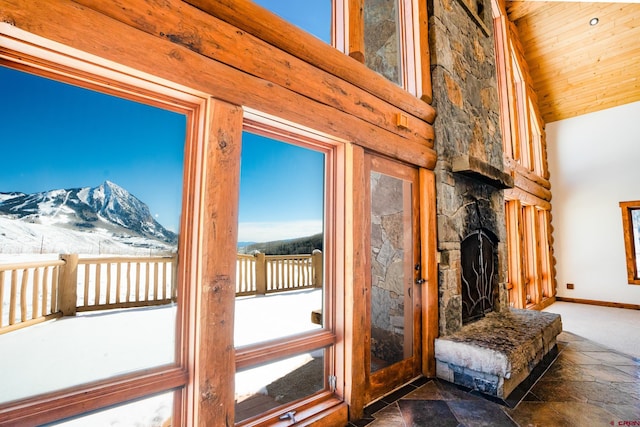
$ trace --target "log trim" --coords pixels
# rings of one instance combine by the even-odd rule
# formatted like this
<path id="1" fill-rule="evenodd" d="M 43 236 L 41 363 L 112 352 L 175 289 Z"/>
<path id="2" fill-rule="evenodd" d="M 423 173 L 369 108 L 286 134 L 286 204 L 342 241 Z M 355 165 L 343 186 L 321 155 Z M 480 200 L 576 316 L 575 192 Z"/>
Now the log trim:
<path id="1" fill-rule="evenodd" d="M 216 425 L 225 420 L 226 425 L 232 425 L 234 418 L 234 387 L 235 355 L 233 343 L 233 329 L 225 326 L 233 324 L 235 300 L 235 274 L 240 165 L 243 114 L 239 107 L 215 99 L 212 104 L 209 115 L 208 140 L 205 149 L 206 169 L 203 192 L 204 203 L 200 227 L 202 250 L 200 279 L 196 285 L 197 305 L 196 340 L 193 383 L 194 403 L 193 425 Z"/>
<path id="2" fill-rule="evenodd" d="M 545 210 L 551 210 L 551 203 L 517 187 L 505 190 L 504 189 L 505 200 L 520 200 L 523 205 L 533 205 Z"/>
<path id="3" fill-rule="evenodd" d="M 505 154 L 503 161 L 505 169 L 512 172 L 515 175 L 520 175 L 524 178 L 548 190 L 551 188 L 550 181 L 547 179 L 533 172 L 521 165 L 516 161 L 512 158 Z M 546 144 L 543 149 L 546 154 Z"/>
<path id="4" fill-rule="evenodd" d="M 436 373 L 435 350 L 435 339 L 439 336 L 438 319 L 438 266 L 436 258 L 438 241 L 436 232 L 437 228 L 436 187 L 434 172 L 421 169 L 419 170 L 420 190 L 420 225 L 421 259 L 422 269 L 426 274 L 422 277 L 425 281 L 421 290 L 422 308 L 422 374 L 427 377 L 435 377 Z"/>
<path id="5" fill-rule="evenodd" d="M 141 0 L 129 0 L 126 8 L 119 7 L 117 3 L 98 0 L 75 0 L 87 7 L 146 33 L 186 47 L 199 54 L 268 81 L 363 120 L 406 138 L 424 142 L 433 148 L 434 131 L 432 127 L 424 121 L 413 116 L 407 116 L 408 122 L 407 127 L 397 127 L 394 118 L 403 111 L 391 106 L 368 92 L 320 69 L 249 34 L 240 32 L 230 24 L 177 0 L 167 0 L 161 4 L 154 4 Z M 182 12 L 178 15 L 169 12 L 178 8 Z M 237 52 L 252 52 L 249 56 Z"/>
<path id="6" fill-rule="evenodd" d="M 426 139 L 419 141 L 407 139 L 371 124 L 358 117 L 338 112 L 333 108 L 277 85 L 196 53 L 188 48 L 170 41 L 149 35 L 80 5 L 68 2 L 54 2 L 44 6 L 29 3 L 22 5 L 4 4 L 0 10 L 0 35 L 13 29 L 6 21 L 26 31 L 32 31 L 40 36 L 167 80 L 201 92 L 215 94 L 217 98 L 236 105 L 241 105 L 346 139 L 370 149 L 417 166 L 431 169 L 435 167 L 436 155 L 435 150 L 429 147 Z M 66 24 L 74 21 L 73 28 Z M 111 34 L 119 34 L 116 39 Z"/>
<path id="7" fill-rule="evenodd" d="M 366 325 L 364 313 L 365 305 L 366 256 L 367 250 L 363 236 L 365 228 L 367 215 L 365 203 L 366 199 L 366 192 L 363 184 L 365 180 L 365 152 L 362 147 L 348 144 L 346 152 L 347 164 L 354 165 L 347 172 L 345 179 L 347 207 L 345 215 L 345 250 L 347 258 L 345 268 L 345 340 L 347 344 L 345 351 L 345 399 L 349 407 L 349 420 L 354 421 L 362 418 L 366 402 L 365 395 L 365 363 L 362 343 L 357 339 L 365 335 Z"/>
<path id="8" fill-rule="evenodd" d="M 292 24 L 248 0 L 227 0 L 214 2 L 206 0 L 185 0 L 190 4 L 203 10 L 303 60 L 316 65 L 322 69 L 369 92 L 412 115 L 432 124 L 435 119 L 435 109 L 365 66 L 359 60 L 357 53 L 354 58 L 344 54 L 311 35 L 301 31 Z M 356 44 L 352 48 L 357 52 L 361 51 Z"/>
<path id="9" fill-rule="evenodd" d="M 622 218 L 625 253 L 627 277 L 628 284 L 633 285 L 640 285 L 640 279 L 637 265 L 637 249 L 635 246 L 635 232 L 633 224 L 631 211 L 640 209 L 640 201 L 628 201 L 626 202 L 619 202 Z"/>

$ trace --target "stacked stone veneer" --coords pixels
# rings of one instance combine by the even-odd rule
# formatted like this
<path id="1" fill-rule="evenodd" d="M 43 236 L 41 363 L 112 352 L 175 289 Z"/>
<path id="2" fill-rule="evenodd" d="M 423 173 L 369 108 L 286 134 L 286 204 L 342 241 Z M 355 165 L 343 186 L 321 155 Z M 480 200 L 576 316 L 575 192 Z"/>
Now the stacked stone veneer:
<path id="1" fill-rule="evenodd" d="M 482 181 L 452 171 L 453 160 L 460 156 L 470 156 L 499 171 L 503 171 L 503 150 L 499 119 L 499 107 L 493 37 L 486 32 L 491 23 L 490 19 L 482 26 L 478 25 L 478 16 L 472 16 L 460 0 L 432 0 L 428 4 L 432 72 L 433 102 L 438 114 L 434 125 L 437 154 L 436 177 L 438 228 L 438 249 L 440 253 L 439 276 L 439 322 L 440 336 L 456 332 L 462 327 L 460 246 L 463 239 L 471 232 L 480 229 L 487 230 L 497 237 L 495 267 L 496 276 L 494 310 L 499 311 L 507 309 L 506 274 L 506 234 L 503 191 Z M 485 11 L 491 11 L 490 0 L 485 0 Z"/>

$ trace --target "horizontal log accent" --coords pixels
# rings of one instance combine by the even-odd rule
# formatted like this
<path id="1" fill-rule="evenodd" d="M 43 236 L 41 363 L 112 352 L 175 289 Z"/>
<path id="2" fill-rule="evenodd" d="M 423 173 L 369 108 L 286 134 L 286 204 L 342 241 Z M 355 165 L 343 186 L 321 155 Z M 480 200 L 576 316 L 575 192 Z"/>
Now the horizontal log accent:
<path id="1" fill-rule="evenodd" d="M 514 175 L 516 174 L 520 175 L 533 182 L 541 186 L 546 189 L 550 189 L 551 187 L 549 180 L 533 172 L 521 165 L 515 160 L 505 155 L 503 161 L 504 166 L 505 170 L 512 171 Z M 543 149 L 546 153 L 546 144 L 544 144 Z"/>
<path id="2" fill-rule="evenodd" d="M 505 190 L 504 193 L 505 199 L 510 200 L 520 200 L 523 205 L 527 205 L 536 206 L 546 210 L 551 210 L 551 203 L 532 194 L 525 191 L 518 187 L 513 188 Z"/>
<path id="3" fill-rule="evenodd" d="M 64 1 L 36 5 L 31 3 L 15 5 L 7 0 L 0 0 L 0 34 L 8 34 L 6 21 L 21 29 L 100 57 L 205 93 L 214 94 L 218 98 L 236 105 L 241 105 L 315 129 L 332 134 L 372 150 L 417 166 L 434 169 L 437 154 L 425 143 L 407 139 L 331 107 L 309 99 L 288 89 L 240 71 L 227 65 L 203 56 L 183 46 L 161 38 L 152 36 L 78 4 Z M 74 22 L 73 28 L 66 23 Z M 4 53 L 0 47 L 0 57 Z"/>
<path id="4" fill-rule="evenodd" d="M 249 0 L 220 0 L 216 1 L 200 0 L 185 0 L 189 3 L 295 56 L 305 61 L 316 65 L 322 69 L 367 91 L 409 113 L 432 124 L 435 119 L 435 109 L 428 104 L 415 97 L 365 66 L 356 59 L 346 55 L 313 36 L 300 31 L 296 26 L 275 15 Z"/>
<path id="5" fill-rule="evenodd" d="M 552 195 L 550 190 L 543 187 L 535 182 L 531 181 L 522 175 L 516 173 L 513 182 L 515 187 L 527 192 L 540 199 L 550 202 Z"/>
<path id="6" fill-rule="evenodd" d="M 198 9 L 185 5 L 181 0 L 167 0 L 161 3 L 150 3 L 144 0 L 126 0 L 127 8 L 123 7 L 117 2 L 105 2 L 101 0 L 75 0 L 80 4 L 147 33 L 186 47 L 193 51 L 298 93 L 407 138 L 419 141 L 426 141 L 433 148 L 434 129 L 423 120 L 409 115 L 407 128 L 396 126 L 394 118 L 404 110 L 390 105 L 360 88 L 289 54 L 247 33 L 239 31 L 233 26 Z M 181 14 L 169 12 L 180 7 Z M 289 33 L 288 39 L 297 39 Z M 238 51 L 249 53 L 239 55 Z"/>
<path id="7" fill-rule="evenodd" d="M 529 309 L 537 310 L 539 311 L 543 310 L 551 305 L 555 302 L 556 302 L 556 297 L 554 296 L 550 296 L 552 297 L 546 297 L 542 299 L 539 303 L 526 307 Z"/>

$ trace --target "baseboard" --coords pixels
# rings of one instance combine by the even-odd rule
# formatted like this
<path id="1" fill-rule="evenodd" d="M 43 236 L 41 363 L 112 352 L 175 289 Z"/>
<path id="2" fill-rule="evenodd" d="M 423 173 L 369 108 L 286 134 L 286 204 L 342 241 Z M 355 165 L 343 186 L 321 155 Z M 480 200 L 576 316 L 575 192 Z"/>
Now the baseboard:
<path id="1" fill-rule="evenodd" d="M 553 297 L 545 298 L 544 300 L 537 304 L 529 307 L 527 307 L 527 309 L 531 309 L 541 311 L 551 305 L 556 301 L 556 297 L 554 295 Z"/>
<path id="2" fill-rule="evenodd" d="M 578 299 L 574 298 L 568 298 L 564 297 L 556 296 L 556 301 L 559 301 L 575 303 L 585 304 L 601 306 L 617 308 L 631 309 L 636 310 L 640 310 L 640 305 L 636 304 L 632 304 L 612 302 L 591 300 Z"/>

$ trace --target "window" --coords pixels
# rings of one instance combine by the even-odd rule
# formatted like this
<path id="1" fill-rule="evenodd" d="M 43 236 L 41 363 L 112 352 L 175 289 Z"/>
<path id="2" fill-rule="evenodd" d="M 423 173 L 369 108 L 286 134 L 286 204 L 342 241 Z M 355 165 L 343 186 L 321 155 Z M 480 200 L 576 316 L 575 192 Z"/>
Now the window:
<path id="1" fill-rule="evenodd" d="M 333 0 L 305 0 L 304 2 L 293 0 L 253 0 L 258 4 L 273 12 L 288 21 L 322 40 L 328 44 L 332 44 L 332 26 Z"/>
<path id="2" fill-rule="evenodd" d="M 362 61 L 369 68 L 416 95 L 422 83 L 417 80 L 419 59 L 417 17 L 418 12 L 414 0 L 363 0 L 362 20 L 359 10 L 348 11 L 350 6 L 349 2 L 342 0 L 316 0 L 303 2 L 287 0 L 253 0 L 258 4 L 266 8 L 295 25 L 339 49 Z M 351 34 L 345 38 L 345 31 L 348 27 Z"/>
<path id="3" fill-rule="evenodd" d="M 416 12 L 412 1 L 402 0 L 364 0 L 363 19 L 363 30 L 364 38 L 363 42 L 364 62 L 367 66 L 392 82 L 415 94 L 416 92 L 417 53 L 415 49 L 417 37 L 417 26 L 414 22 Z"/>
<path id="4" fill-rule="evenodd" d="M 248 113 L 242 140 L 237 272 L 234 331 L 236 351 L 236 423 L 266 422 L 283 417 L 301 419 L 301 401 L 335 399 L 336 357 L 337 338 L 334 300 L 339 285 L 335 267 L 337 248 L 335 242 L 339 225 L 336 221 L 337 207 L 340 201 L 337 195 L 336 170 L 341 168 L 341 147 L 330 139 L 264 118 L 257 114 Z"/>
<path id="5" fill-rule="evenodd" d="M 640 285 L 640 279 L 639 274 L 640 268 L 640 257 L 638 256 L 640 251 L 640 201 L 630 201 L 626 202 L 620 202 L 620 206 L 622 211 L 622 219 L 626 257 L 627 275 L 629 284 Z"/>
<path id="6" fill-rule="evenodd" d="M 507 230 L 508 264 L 508 297 L 510 306 L 517 308 L 534 308 L 546 303 L 547 299 L 554 296 L 555 291 L 552 276 L 552 262 L 549 241 L 550 214 L 548 210 L 535 206 L 525 205 L 519 200 L 505 200 L 505 214 Z"/>
<path id="7" fill-rule="evenodd" d="M 547 168 L 544 126 L 533 97 L 526 63 L 513 26 L 508 20 L 502 5 L 492 0 L 496 46 L 496 60 L 501 108 L 504 162 L 506 171 L 514 176 L 514 188 L 505 190 L 505 214 L 507 237 L 508 265 L 508 297 L 510 305 L 517 308 L 541 309 L 553 302 L 555 295 L 555 284 L 551 229 L 551 194 Z"/>
<path id="8" fill-rule="evenodd" d="M 171 425 L 173 410 L 173 393 L 169 392 L 151 397 L 82 416 L 46 425 L 46 427 L 75 427 L 98 426 L 114 426 L 121 425 L 153 427 L 166 427 Z"/>
<path id="9" fill-rule="evenodd" d="M 2 88 L 4 95 L 11 94 L 13 119 L 5 112 L 0 118 L 4 134 L 13 138 L 11 163 L 4 167 L 0 200 L 0 228 L 3 234 L 0 267 L 0 347 L 14 349 L 0 354 L 0 374 L 3 384 L 0 394 L 0 422 L 36 425 L 77 417 L 82 414 L 156 395 L 141 406 L 146 413 L 136 411 L 141 420 L 150 417 L 161 423 L 180 419 L 184 387 L 188 380 L 186 343 L 192 274 L 187 268 L 198 249 L 194 241 L 198 199 L 195 191 L 203 134 L 201 130 L 206 99 L 139 73 L 79 52 L 66 48 L 64 56 L 38 38 L 22 35 L 29 43 L 3 40 L 0 56 L 0 81 L 13 86 Z M 127 415 L 114 415 L 112 419 L 129 420 Z"/>

